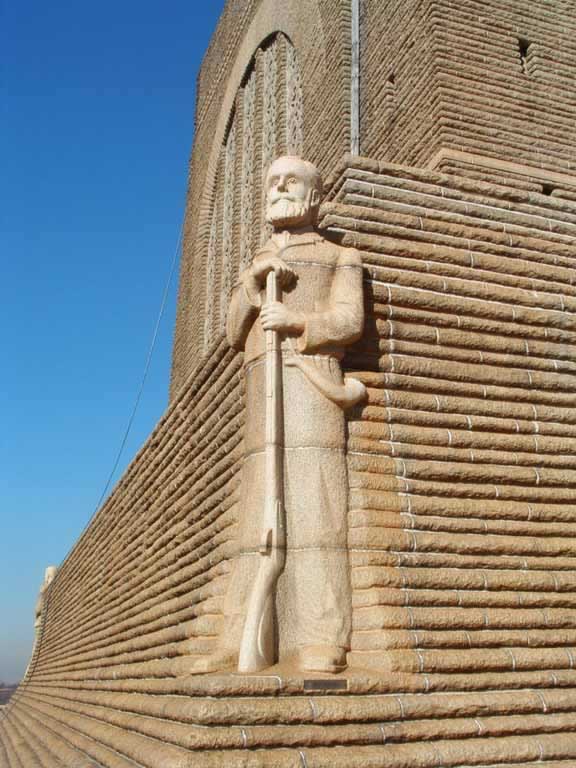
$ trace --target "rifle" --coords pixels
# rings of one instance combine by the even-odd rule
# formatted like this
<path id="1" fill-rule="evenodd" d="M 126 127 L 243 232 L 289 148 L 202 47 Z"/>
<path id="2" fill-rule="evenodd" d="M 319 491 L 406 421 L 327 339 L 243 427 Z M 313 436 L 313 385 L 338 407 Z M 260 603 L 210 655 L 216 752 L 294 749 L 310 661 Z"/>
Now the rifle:
<path id="1" fill-rule="evenodd" d="M 286 556 L 286 538 L 284 505 L 283 446 L 282 351 L 280 333 L 266 330 L 265 387 L 266 402 L 265 467 L 265 499 L 262 542 L 259 549 L 261 557 L 256 578 L 250 595 L 240 648 L 238 671 L 245 673 L 255 672 L 273 665 L 276 660 L 277 631 L 276 627 L 275 594 L 276 583 L 284 568 Z M 278 277 L 272 269 L 267 275 L 266 288 L 267 303 L 282 301 Z"/>

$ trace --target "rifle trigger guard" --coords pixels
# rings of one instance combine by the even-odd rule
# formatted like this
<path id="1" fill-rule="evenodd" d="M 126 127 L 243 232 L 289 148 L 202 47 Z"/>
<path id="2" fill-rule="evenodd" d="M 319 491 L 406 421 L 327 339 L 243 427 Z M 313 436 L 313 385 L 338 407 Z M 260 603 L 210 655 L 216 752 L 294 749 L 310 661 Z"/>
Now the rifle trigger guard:
<path id="1" fill-rule="evenodd" d="M 272 529 L 267 529 L 264 534 L 263 540 L 261 545 L 259 549 L 260 554 L 265 555 L 269 554 L 272 548 L 273 544 L 273 533 Z"/>

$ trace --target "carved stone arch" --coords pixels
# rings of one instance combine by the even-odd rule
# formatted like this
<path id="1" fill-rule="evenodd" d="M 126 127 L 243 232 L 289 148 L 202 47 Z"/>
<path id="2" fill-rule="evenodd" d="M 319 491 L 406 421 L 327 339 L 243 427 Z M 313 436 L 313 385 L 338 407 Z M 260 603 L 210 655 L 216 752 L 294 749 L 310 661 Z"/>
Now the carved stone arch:
<path id="1" fill-rule="evenodd" d="M 225 315 L 225 298 L 230 291 L 232 278 L 234 241 L 233 236 L 233 224 L 235 209 L 236 133 L 237 113 L 234 109 L 229 118 L 224 140 L 218 155 L 210 212 L 208 217 L 201 225 L 208 230 L 207 244 L 205 248 L 203 278 L 205 285 L 210 285 L 212 290 L 204 292 L 203 344 L 206 350 L 215 337 L 222 334 Z"/>
<path id="2" fill-rule="evenodd" d="M 250 58 L 234 97 L 230 113 L 226 116 L 224 133 L 220 146 L 215 142 L 207 176 L 198 233 L 197 251 L 203 258 L 203 306 L 204 310 L 203 353 L 207 353 L 214 339 L 224 333 L 226 312 L 231 290 L 240 270 L 248 264 L 254 251 L 268 237 L 264 219 L 264 179 L 270 164 L 277 155 L 286 153 L 299 154 L 304 153 L 304 111 L 301 76 L 297 52 L 288 35 L 276 30 L 265 37 Z"/>
<path id="3" fill-rule="evenodd" d="M 320 53 L 320 68 L 326 70 L 327 66 L 325 46 L 323 39 L 323 24 L 318 0 L 286 0 L 282 3 L 272 0 L 262 0 L 257 13 L 252 20 L 239 47 L 234 63 L 226 77 L 226 88 L 221 101 L 217 123 L 212 127 L 213 143 L 202 195 L 201 216 L 205 214 L 205 206 L 209 205 L 214 184 L 214 172 L 217 165 L 218 148 L 223 141 L 230 115 L 235 105 L 237 92 L 257 51 L 276 35 L 283 34 L 290 42 L 296 51 L 314 50 Z"/>
<path id="4" fill-rule="evenodd" d="M 226 141 L 230 115 L 234 113 L 241 123 L 244 105 L 238 97 L 247 82 L 246 75 L 252 66 L 258 71 L 256 54 L 279 34 L 294 48 L 279 62 L 278 77 L 301 82 L 290 94 L 277 100 L 278 118 L 283 120 L 283 112 L 298 104 L 301 90 L 301 136 L 296 132 L 282 141 L 291 152 L 297 152 L 299 143 L 304 147 L 302 153 L 327 175 L 350 148 L 349 114 L 350 46 L 350 6 L 346 2 L 336 8 L 327 0 L 230 0 L 203 65 L 198 81 L 195 142 L 191 161 L 172 372 L 171 397 L 175 395 L 207 350 L 205 310 L 209 297 L 205 289 L 207 277 L 207 253 L 211 235 L 214 203 L 217 197 L 223 145 Z M 232 229 L 238 249 L 235 264 L 246 263 L 249 254 L 248 237 L 245 233 L 240 256 L 241 227 L 252 232 L 255 246 L 260 242 L 261 232 L 256 218 L 250 219 L 250 214 L 261 201 L 261 170 L 242 175 L 243 135 L 236 126 L 236 182 L 247 187 L 252 180 L 251 192 L 237 193 L 234 202 L 237 214 L 244 212 L 244 225 L 236 215 Z M 253 137 L 255 153 L 261 152 L 259 135 Z M 242 204 L 252 195 L 252 207 Z M 218 320 L 213 327 L 221 329 L 223 324 Z M 221 227 L 218 223 L 216 236 L 220 239 Z M 213 335 L 213 343 L 218 343 L 218 335 Z M 222 242 L 216 242 L 218 254 Z"/>

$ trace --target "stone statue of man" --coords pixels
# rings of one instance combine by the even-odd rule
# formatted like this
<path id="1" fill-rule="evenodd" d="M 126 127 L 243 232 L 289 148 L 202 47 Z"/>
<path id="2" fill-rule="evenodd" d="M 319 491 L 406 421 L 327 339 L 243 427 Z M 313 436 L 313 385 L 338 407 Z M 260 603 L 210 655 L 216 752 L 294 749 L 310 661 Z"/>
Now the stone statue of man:
<path id="1" fill-rule="evenodd" d="M 327 241 L 315 228 L 323 185 L 317 167 L 297 157 L 281 157 L 272 164 L 266 177 L 267 217 L 275 232 L 240 277 L 231 297 L 226 332 L 231 346 L 245 353 L 246 401 L 245 453 L 242 478 L 239 524 L 239 550 L 225 603 L 225 627 L 217 653 L 196 665 L 196 672 L 217 670 L 237 665 L 249 597 L 261 559 L 262 517 L 267 488 L 264 457 L 265 421 L 266 330 L 279 332 L 282 350 L 283 464 L 286 557 L 283 571 L 275 587 L 277 656 L 303 670 L 332 673 L 345 669 L 351 629 L 351 596 L 347 550 L 347 520 L 348 498 L 344 407 L 358 401 L 364 392 L 361 384 L 353 379 L 345 385 L 340 363 L 346 347 L 362 335 L 364 319 L 362 262 L 359 253 Z M 274 271 L 282 291 L 282 301 L 267 303 L 265 287 L 269 272 Z"/>
<path id="2" fill-rule="evenodd" d="M 45 570 L 44 579 L 40 588 L 35 609 L 35 630 L 37 635 L 41 626 L 45 603 L 45 597 L 48 589 L 55 577 L 57 572 L 57 566 L 48 566 Z"/>
<path id="3" fill-rule="evenodd" d="M 48 566 L 45 570 L 44 579 L 40 588 L 35 608 L 35 621 L 34 625 L 35 633 L 34 642 L 31 655 L 31 659 L 25 672 L 25 676 L 29 673 L 31 661 L 36 651 L 40 635 L 45 607 L 46 595 L 47 591 L 55 577 L 57 572 L 57 566 Z"/>

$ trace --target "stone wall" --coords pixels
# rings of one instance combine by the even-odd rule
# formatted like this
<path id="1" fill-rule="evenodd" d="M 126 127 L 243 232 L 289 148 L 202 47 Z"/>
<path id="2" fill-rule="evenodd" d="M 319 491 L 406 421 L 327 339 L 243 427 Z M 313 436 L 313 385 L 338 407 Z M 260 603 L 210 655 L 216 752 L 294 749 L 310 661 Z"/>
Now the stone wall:
<path id="1" fill-rule="evenodd" d="M 233 202 L 230 226 L 235 246 L 241 242 L 242 214 L 250 213 L 254 246 L 260 241 L 262 204 L 261 195 L 262 178 L 271 159 L 300 145 L 303 153 L 326 173 L 333 169 L 350 146 L 350 7 L 336 0 L 288 0 L 280 5 L 272 0 L 228 4 L 205 58 L 199 82 L 194 150 L 192 154 L 180 282 L 179 306 L 174 347 L 171 392 L 174 397 L 192 369 L 205 352 L 205 308 L 214 302 L 225 305 L 230 284 L 222 291 L 221 283 L 206 292 L 209 253 L 216 259 L 216 277 L 224 271 L 223 221 L 217 218 L 213 227 L 215 202 L 223 199 L 225 153 L 232 123 L 238 122 L 234 183 L 228 199 Z M 302 93 L 301 134 L 296 143 L 286 129 L 287 112 L 286 85 L 293 84 L 296 77 Z M 256 101 L 252 119 L 253 145 L 247 147 L 239 138 L 247 134 L 242 122 L 245 90 L 254 76 Z M 243 199 L 243 179 L 252 178 L 253 192 L 249 203 Z M 230 266 L 233 281 L 242 258 L 237 250 L 231 256 Z M 272 91 L 272 101 L 264 102 L 264 91 Z M 277 49 L 274 57 L 269 54 L 274 44 Z M 271 132 L 271 120 L 277 129 Z"/>
<path id="2" fill-rule="evenodd" d="M 409 0 L 387 3 L 376 0 L 361 0 L 360 134 L 362 155 L 409 165 L 465 174 L 474 179 L 515 181 L 517 187 L 574 199 L 576 88 L 570 69 L 576 66 L 576 18 L 566 2 L 500 0 L 451 2 L 447 0 Z M 258 77 L 263 79 L 267 64 L 257 52 L 267 47 L 270 37 L 282 33 L 293 49 L 302 89 L 303 153 L 326 173 L 332 172 L 342 155 L 350 150 L 351 68 L 351 4 L 332 0 L 281 3 L 238 1 L 228 3 L 203 64 L 199 80 L 195 143 L 192 157 L 171 388 L 173 397 L 205 350 L 205 307 L 213 302 L 205 290 L 211 239 L 223 255 L 221 220 L 211 229 L 214 202 L 223 173 L 223 159 L 231 123 L 241 110 L 238 101 L 256 54 Z M 254 114 L 255 199 L 242 208 L 241 169 L 250 161 L 243 146 L 237 146 L 233 228 L 238 236 L 240 211 L 252 210 L 255 228 L 260 214 L 258 191 L 266 153 L 261 144 L 263 113 Z M 290 149 L 281 130 L 266 147 L 277 155 Z M 287 59 L 281 56 L 276 63 L 276 88 L 280 89 L 287 78 Z M 282 125 L 285 98 L 278 89 L 276 104 L 278 125 Z"/>
<path id="3" fill-rule="evenodd" d="M 538 169 L 575 175 L 576 163 L 574 128 L 576 117 L 576 85 L 573 74 L 576 63 L 574 40 L 576 21 L 573 3 L 538 0 L 464 0 L 455 4 L 449 0 L 410 0 L 400 3 L 383 3 L 378 0 L 364 0 L 362 24 L 362 151 L 364 155 L 412 165 L 429 165 L 447 170 L 451 167 L 467 168 L 472 162 L 459 162 L 449 155 L 455 150 L 476 155 L 475 163 L 482 165 L 482 158 L 493 158 L 528 165 Z"/>
<path id="4" fill-rule="evenodd" d="M 574 515 L 576 411 L 576 181 L 574 170 L 573 4 L 532 0 L 362 2 L 362 149 L 372 157 L 342 158 L 350 143 L 350 5 L 337 0 L 229 1 L 199 77 L 196 142 L 192 157 L 170 408 L 60 570 L 50 590 L 31 671 L 0 718 L 0 768 L 173 768 L 225 766 L 446 768 L 543 766 L 565 768 L 576 763 L 576 547 Z M 344 365 L 368 386 L 368 402 L 351 413 L 348 424 L 349 536 L 354 594 L 352 650 L 344 690 L 320 691 L 301 678 L 186 675 L 192 660 L 213 650 L 222 626 L 222 602 L 236 539 L 236 504 L 243 435 L 242 359 L 228 350 L 221 334 L 228 290 L 261 237 L 261 184 L 265 156 L 288 149 L 292 141 L 329 176 L 321 224 L 328 237 L 361 250 L 365 268 L 367 324 L 363 339 L 350 350 Z M 302 131 L 287 117 L 301 113 Z"/>
<path id="5" fill-rule="evenodd" d="M 369 320 L 364 338 L 350 351 L 345 366 L 368 385 L 369 400 L 349 418 L 350 528 L 354 629 L 346 689 L 327 693 L 309 689 L 300 677 L 186 676 L 192 659 L 213 649 L 222 625 L 221 604 L 235 543 L 237 473 L 242 449 L 243 407 L 239 358 L 219 343 L 194 372 L 104 508 L 58 572 L 51 590 L 37 658 L 0 725 L 0 766 L 56 766 L 63 755 L 66 767 L 181 768 L 188 766 L 306 766 L 316 768 L 389 765 L 393 768 L 486 765 L 566 767 L 576 761 L 576 548 L 574 519 L 576 383 L 572 350 L 576 339 L 575 244 L 576 204 L 531 191 L 360 158 L 348 158 L 331 178 L 321 223 L 328 235 L 362 250 Z"/>
<path id="6" fill-rule="evenodd" d="M 573 354 L 576 328 L 575 256 L 576 212 L 574 204 L 478 182 L 352 158 L 326 211 L 324 225 L 363 252 L 369 287 L 369 327 L 348 365 L 369 387 L 369 403 L 350 420 L 349 456 L 351 491 L 350 531 L 356 604 L 353 659 L 361 666 L 436 674 L 443 671 L 466 676 L 498 672 L 515 675 L 538 667 L 573 670 L 576 635 L 573 508 L 576 470 L 573 447 L 576 434 L 576 367 Z"/>

